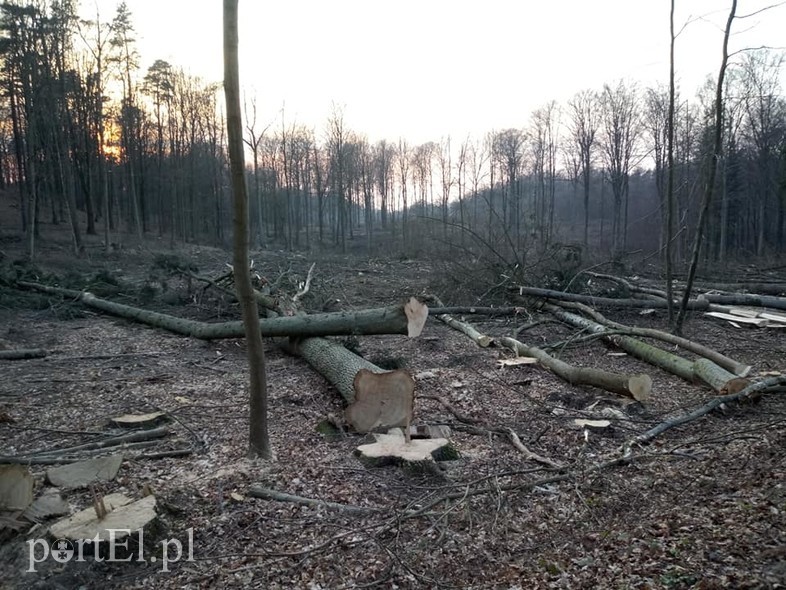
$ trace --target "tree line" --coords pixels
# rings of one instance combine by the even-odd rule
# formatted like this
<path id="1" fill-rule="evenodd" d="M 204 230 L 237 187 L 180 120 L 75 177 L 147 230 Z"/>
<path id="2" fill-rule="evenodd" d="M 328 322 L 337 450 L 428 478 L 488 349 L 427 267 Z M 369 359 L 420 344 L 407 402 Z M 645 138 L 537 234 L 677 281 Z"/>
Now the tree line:
<path id="1" fill-rule="evenodd" d="M 345 124 L 343 108 L 335 106 L 324 127 L 318 130 L 288 119 L 284 110 L 272 124 L 264 120 L 254 96 L 244 97 L 243 108 L 252 237 L 255 246 L 364 248 L 370 251 L 398 248 L 409 253 L 439 244 L 451 249 L 490 250 L 509 262 L 524 263 L 531 250 L 562 243 L 619 255 L 634 248 L 662 252 L 671 234 L 676 262 L 687 260 L 713 149 L 715 102 L 711 79 L 694 97 L 675 97 L 673 166 L 667 156 L 669 95 L 667 86 L 645 88 L 626 80 L 580 91 L 562 105 L 552 100 L 532 112 L 523 127 L 491 131 L 482 137 L 450 138 L 412 146 L 405 138 L 373 142 Z M 84 250 L 84 234 L 102 233 L 107 250 L 127 233 L 169 241 L 228 245 L 231 224 L 231 194 L 221 85 L 204 80 L 160 59 L 142 73 L 131 10 L 122 2 L 111 19 L 80 19 L 75 0 L 31 0 L 0 3 L 0 187 L 3 200 L 14 199 L 32 257 L 42 223 L 69 224 L 76 254 Z M 715 178 L 716 198 L 708 214 L 706 255 L 715 259 L 783 252 L 786 247 L 786 106 L 780 85 L 784 54 L 763 49 L 736 54 L 724 83 L 723 149 Z M 672 169 L 675 203 L 671 232 L 667 232 L 667 177 Z"/>

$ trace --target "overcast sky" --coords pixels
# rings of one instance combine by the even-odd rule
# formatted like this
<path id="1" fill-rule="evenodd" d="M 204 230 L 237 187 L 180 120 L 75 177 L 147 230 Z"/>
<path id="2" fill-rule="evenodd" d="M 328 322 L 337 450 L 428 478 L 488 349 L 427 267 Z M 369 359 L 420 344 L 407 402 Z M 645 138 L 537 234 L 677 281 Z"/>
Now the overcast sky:
<path id="1" fill-rule="evenodd" d="M 530 112 L 552 99 L 562 102 L 581 89 L 598 88 L 622 78 L 648 85 L 668 81 L 668 0 L 240 0 L 241 85 L 248 94 L 256 94 L 262 114 L 272 120 L 284 105 L 287 122 L 298 121 L 321 133 L 334 102 L 344 107 L 346 124 L 354 131 L 365 133 L 371 141 L 404 137 L 414 143 L 473 134 L 478 136 L 493 129 L 526 126 Z M 136 28 L 143 73 L 155 59 L 164 59 L 210 81 L 222 80 L 222 2 L 218 0 L 127 0 Z M 677 28 L 690 21 L 677 40 L 677 69 L 684 91 L 691 96 L 707 74 L 718 75 L 723 26 L 732 0 L 677 0 Z M 732 49 L 764 45 L 783 47 L 786 43 L 786 5 L 735 22 Z M 738 0 L 738 15 L 750 14 L 779 0 Z M 102 20 L 112 20 L 118 0 L 97 0 Z M 95 1 L 83 0 L 86 13 L 95 12 Z"/>

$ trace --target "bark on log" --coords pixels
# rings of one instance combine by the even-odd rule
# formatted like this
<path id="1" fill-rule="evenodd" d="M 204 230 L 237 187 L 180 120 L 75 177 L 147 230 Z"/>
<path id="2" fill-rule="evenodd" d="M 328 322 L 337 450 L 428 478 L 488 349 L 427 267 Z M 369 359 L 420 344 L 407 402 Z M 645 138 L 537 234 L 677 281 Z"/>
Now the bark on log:
<path id="1" fill-rule="evenodd" d="M 422 328 L 419 318 L 411 321 L 405 310 L 405 304 L 383 308 L 306 315 L 282 316 L 260 320 L 260 331 L 263 336 L 270 337 L 296 336 L 301 337 L 339 335 L 404 334 L 414 337 L 419 335 Z M 94 309 L 187 336 L 207 340 L 226 338 L 242 338 L 245 334 L 242 322 L 237 321 L 214 324 L 194 321 L 113 302 L 98 298 L 90 293 L 19 281 L 19 286 L 61 296 L 73 298 Z M 423 306 L 423 313 L 428 314 L 427 308 Z M 407 305 L 412 306 L 411 300 Z"/>
<path id="2" fill-rule="evenodd" d="M 42 358 L 47 356 L 47 351 L 44 349 L 10 349 L 8 350 L 0 350 L 0 360 L 20 360 L 38 358 Z"/>
<path id="3" fill-rule="evenodd" d="M 739 380 L 737 376 L 716 365 L 707 359 L 700 359 L 692 361 L 680 357 L 669 352 L 628 336 L 608 335 L 606 339 L 638 358 L 691 382 L 702 381 L 720 394 L 731 380 Z M 585 329 L 593 333 L 603 334 L 607 329 L 603 325 L 588 319 L 566 311 L 559 307 L 551 304 L 545 304 L 543 308 L 559 319 L 571 325 Z"/>
<path id="4" fill-rule="evenodd" d="M 595 310 L 583 304 L 576 302 L 564 302 L 559 305 L 566 308 L 578 309 L 599 323 L 611 328 L 621 330 L 637 336 L 649 337 L 673 344 L 710 360 L 718 365 L 740 377 L 744 377 L 748 375 L 751 369 L 751 365 L 745 365 L 718 352 L 688 339 L 655 329 L 629 326 L 610 320 Z"/>
<path id="5" fill-rule="evenodd" d="M 528 346 L 521 342 L 509 337 L 503 337 L 495 340 L 501 344 L 511 349 L 519 355 L 535 358 L 544 366 L 569 383 L 576 385 L 589 385 L 608 391 L 630 397 L 638 401 L 645 401 L 650 397 L 652 382 L 651 378 L 647 374 L 627 375 L 614 373 L 599 369 L 587 367 L 576 367 L 549 355 L 544 351 L 536 347 Z"/>
<path id="6" fill-rule="evenodd" d="M 447 313 L 442 313 L 436 316 L 441 321 L 452 328 L 467 335 L 471 339 L 479 346 L 483 348 L 488 347 L 494 340 L 490 337 L 481 333 L 470 324 L 456 319 Z M 441 300 L 435 295 L 431 295 L 427 298 L 433 301 L 441 308 L 445 307 Z"/>
<path id="7" fill-rule="evenodd" d="M 525 296 L 564 301 L 568 301 L 581 302 L 590 305 L 601 306 L 635 308 L 667 308 L 667 301 L 658 299 L 647 300 L 635 299 L 617 299 L 576 294 L 559 291 L 529 287 L 516 287 L 520 295 Z M 696 299 L 688 302 L 688 309 L 695 310 L 708 310 L 711 303 L 707 300 Z"/>
<path id="8" fill-rule="evenodd" d="M 705 291 L 710 290 L 714 290 L 731 292 L 748 291 L 749 293 L 776 296 L 786 296 L 786 284 L 780 283 L 749 282 L 729 283 L 723 283 L 703 282 L 695 287 L 697 289 Z"/>
<path id="9" fill-rule="evenodd" d="M 726 305 L 740 305 L 766 307 L 778 309 L 786 309 L 786 297 L 778 297 L 765 295 L 745 294 L 722 295 L 716 294 L 702 294 L 699 297 L 711 303 Z"/>
<path id="10" fill-rule="evenodd" d="M 356 375 L 362 368 L 375 373 L 382 373 L 384 370 L 349 350 L 340 344 L 323 338 L 307 338 L 305 339 L 291 339 L 286 349 L 291 353 L 301 357 L 316 371 L 335 386 L 341 396 L 349 405 L 355 402 L 354 380 Z"/>

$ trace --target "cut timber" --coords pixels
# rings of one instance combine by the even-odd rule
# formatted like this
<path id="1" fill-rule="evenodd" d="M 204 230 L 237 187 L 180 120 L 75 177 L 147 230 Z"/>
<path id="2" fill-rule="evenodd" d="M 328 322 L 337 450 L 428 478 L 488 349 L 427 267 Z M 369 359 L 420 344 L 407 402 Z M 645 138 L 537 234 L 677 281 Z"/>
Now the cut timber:
<path id="1" fill-rule="evenodd" d="M 64 488 L 78 488 L 85 487 L 96 481 L 110 481 L 114 479 L 123 461 L 123 455 L 119 453 L 114 455 L 87 460 L 56 467 L 47 471 L 46 478 L 51 485 Z"/>
<path id="2" fill-rule="evenodd" d="M 352 352 L 340 344 L 323 338 L 308 338 L 304 339 L 290 339 L 287 349 L 290 353 L 302 357 L 317 372 L 333 385 L 348 404 L 352 404 L 355 400 L 354 381 L 356 375 L 362 368 L 374 373 L 380 373 L 384 371 L 372 363 Z"/>
<path id="3" fill-rule="evenodd" d="M 47 356 L 47 351 L 44 349 L 11 349 L 9 350 L 0 350 L 0 360 L 21 360 L 37 358 L 42 358 Z"/>
<path id="4" fill-rule="evenodd" d="M 449 447 L 448 439 L 439 438 L 433 439 L 417 439 L 407 443 L 400 430 L 396 429 L 386 434 L 373 434 L 376 442 L 359 446 L 355 452 L 366 465 L 377 467 L 392 464 L 434 462 L 435 454 Z"/>
<path id="5" fill-rule="evenodd" d="M 29 470 L 26 466 L 18 465 L 0 465 L 0 510 L 7 511 L 25 510 L 33 501 L 33 495 L 34 479 Z"/>
<path id="6" fill-rule="evenodd" d="M 422 332 L 424 326 L 428 317 L 428 307 L 424 304 L 412 296 L 409 301 L 404 306 L 404 312 L 408 321 L 407 335 L 411 338 L 419 336 Z"/>
<path id="7" fill-rule="evenodd" d="M 511 349 L 519 355 L 535 358 L 544 366 L 560 377 L 572 384 L 579 385 L 590 385 L 608 391 L 630 397 L 638 401 L 646 401 L 650 396 L 652 385 L 652 381 L 648 374 L 631 375 L 618 374 L 594 368 L 577 367 L 564 362 L 549 355 L 544 351 L 535 347 L 528 346 L 512 338 L 504 337 L 496 340 L 501 344 Z"/>
<path id="8" fill-rule="evenodd" d="M 409 438 L 409 428 L 412 418 L 414 398 L 414 382 L 409 374 L 402 370 L 386 372 L 372 363 L 355 354 L 339 344 L 322 338 L 309 338 L 301 340 L 291 340 L 287 350 L 302 357 L 319 373 L 334 385 L 349 406 L 346 411 L 345 418 L 358 432 L 367 432 L 376 428 L 398 426 L 404 427 Z"/>
<path id="9" fill-rule="evenodd" d="M 766 318 L 748 317 L 740 315 L 735 315 L 712 311 L 714 312 L 706 312 L 704 315 L 740 324 L 750 325 L 756 327 L 766 327 L 769 322 Z"/>
<path id="10" fill-rule="evenodd" d="M 769 312 L 761 312 L 758 317 L 759 317 L 775 322 L 779 323 L 786 324 L 786 315 Z"/>
<path id="11" fill-rule="evenodd" d="M 157 411 L 157 412 L 142 414 L 127 414 L 111 419 L 111 423 L 116 426 L 122 428 L 149 428 L 169 419 L 164 412 Z"/>
<path id="12" fill-rule="evenodd" d="M 728 283 L 714 283 L 702 282 L 694 287 L 703 290 L 715 290 L 732 292 L 747 291 L 751 293 L 776 296 L 782 296 L 786 295 L 786 284 L 782 283 L 754 282 Z"/>
<path id="13" fill-rule="evenodd" d="M 636 357 L 691 382 L 699 380 L 710 386 L 717 392 L 722 391 L 726 383 L 739 378 L 707 359 L 700 359 L 694 362 L 631 337 L 611 334 L 603 336 L 604 338 Z M 603 334 L 607 331 L 606 327 L 598 323 L 567 311 L 555 305 L 545 304 L 544 309 L 564 322 L 596 334 Z"/>
<path id="14" fill-rule="evenodd" d="M 50 529 L 50 534 L 57 539 L 66 539 L 71 541 L 92 540 L 107 541 L 112 538 L 119 540 L 139 530 L 143 530 L 158 517 L 155 511 L 156 501 L 155 496 L 151 495 L 135 501 L 121 494 L 110 494 L 101 499 L 100 503 L 108 512 L 100 519 L 96 512 L 96 508 L 92 506 L 54 524 Z"/>
<path id="15" fill-rule="evenodd" d="M 574 301 L 596 306 L 639 308 L 667 308 L 667 301 L 658 299 L 617 299 L 575 294 L 552 290 L 528 287 L 516 287 L 520 295 L 525 296 L 564 301 Z M 709 308 L 709 300 L 695 299 L 688 302 L 688 309 L 695 310 L 705 310 Z"/>
<path id="16" fill-rule="evenodd" d="M 701 297 L 711 303 L 726 305 L 739 305 L 765 307 L 786 310 L 786 297 L 780 297 L 764 295 L 744 294 L 723 295 L 715 294 L 703 294 Z"/>
<path id="17" fill-rule="evenodd" d="M 358 432 L 365 433 L 380 428 L 403 427 L 406 441 L 410 443 L 410 426 L 413 414 L 415 382 L 406 371 L 399 370 L 383 373 L 375 373 L 367 369 L 360 369 L 354 379 L 355 402 L 346 408 L 345 415 L 346 421 Z"/>
<path id="18" fill-rule="evenodd" d="M 347 311 L 308 315 L 281 316 L 260 320 L 260 332 L 265 337 L 300 337 L 340 335 L 403 334 L 414 337 L 419 335 L 429 308 L 415 300 L 415 304 L 409 301 L 409 313 L 403 305 L 356 311 Z M 237 321 L 214 324 L 195 321 L 125 305 L 101 299 L 89 293 L 20 281 L 18 286 L 75 299 L 87 306 L 110 314 L 183 335 L 207 340 L 225 338 L 241 338 L 246 336 L 242 322 Z"/>
<path id="19" fill-rule="evenodd" d="M 611 328 L 626 332 L 632 335 L 652 338 L 673 344 L 710 360 L 718 365 L 740 377 L 744 377 L 748 375 L 751 369 L 751 365 L 745 365 L 714 350 L 688 339 L 655 329 L 629 326 L 612 321 L 589 306 L 575 302 L 561 302 L 560 307 L 572 309 L 577 309 L 597 322 Z"/>

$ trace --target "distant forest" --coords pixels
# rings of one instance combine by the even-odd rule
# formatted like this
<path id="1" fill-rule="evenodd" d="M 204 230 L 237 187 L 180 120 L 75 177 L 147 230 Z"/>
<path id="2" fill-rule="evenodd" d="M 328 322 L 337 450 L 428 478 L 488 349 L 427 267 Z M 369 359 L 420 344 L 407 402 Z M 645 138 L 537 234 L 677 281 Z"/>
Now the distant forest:
<path id="1" fill-rule="evenodd" d="M 443 138 L 417 146 L 403 138 L 371 144 L 360 130 L 349 129 L 338 106 L 320 130 L 281 118 L 269 127 L 259 114 L 254 96 L 243 104 L 253 245 L 298 249 L 319 247 L 413 254 L 430 249 L 467 252 L 490 251 L 510 262 L 525 263 L 530 252 L 558 245 L 615 256 L 636 250 L 657 255 L 664 247 L 666 210 L 668 83 L 647 89 L 627 80 L 581 91 L 563 105 L 553 101 L 522 117 L 525 127 L 490 131 L 482 138 Z M 124 2 L 108 20 L 80 20 L 74 0 L 7 1 L 0 6 L 0 200 L 18 210 L 18 227 L 25 232 L 31 258 L 43 224 L 66 224 L 70 229 L 76 254 L 83 252 L 84 234 L 102 234 L 107 250 L 126 234 L 171 243 L 229 244 L 232 217 L 221 84 L 201 79 L 159 59 L 146 71 L 140 71 L 133 15 Z M 707 226 L 705 256 L 714 260 L 769 255 L 786 250 L 786 106 L 780 85 L 784 54 L 763 49 L 739 53 L 730 63 L 724 90 L 723 149 Z M 695 97 L 676 96 L 674 172 L 674 256 L 678 263 L 688 259 L 713 147 L 715 82 L 711 78 Z"/>

